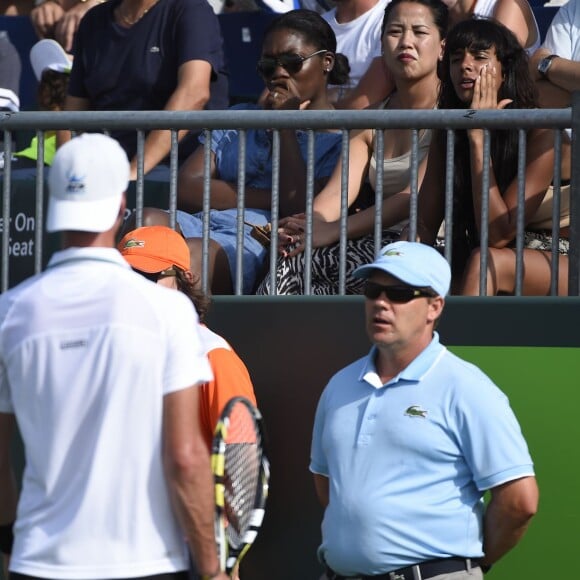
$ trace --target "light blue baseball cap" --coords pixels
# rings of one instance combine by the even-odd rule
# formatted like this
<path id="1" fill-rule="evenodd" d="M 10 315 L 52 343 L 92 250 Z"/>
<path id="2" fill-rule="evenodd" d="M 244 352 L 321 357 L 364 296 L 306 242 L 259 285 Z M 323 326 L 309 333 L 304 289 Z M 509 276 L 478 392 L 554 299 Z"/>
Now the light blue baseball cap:
<path id="1" fill-rule="evenodd" d="M 387 245 L 382 248 L 374 262 L 360 266 L 353 273 L 354 277 L 367 279 L 374 270 L 380 270 L 397 278 L 407 285 L 418 287 L 429 287 L 441 296 L 445 296 L 449 291 L 451 280 L 451 269 L 446 259 L 436 250 L 432 247 L 418 242 L 399 241 Z"/>

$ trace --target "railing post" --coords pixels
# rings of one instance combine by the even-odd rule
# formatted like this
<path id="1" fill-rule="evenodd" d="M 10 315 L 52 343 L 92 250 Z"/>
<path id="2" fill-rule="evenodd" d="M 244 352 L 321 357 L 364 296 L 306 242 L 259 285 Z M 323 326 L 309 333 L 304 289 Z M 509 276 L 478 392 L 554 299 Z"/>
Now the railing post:
<path id="1" fill-rule="evenodd" d="M 571 181 L 570 204 L 570 224 L 569 239 L 570 243 L 569 256 L 569 270 L 568 293 L 572 296 L 578 296 L 580 292 L 580 202 L 577 193 L 580 189 L 580 92 L 574 92 L 572 95 L 572 134 L 571 157 Z"/>

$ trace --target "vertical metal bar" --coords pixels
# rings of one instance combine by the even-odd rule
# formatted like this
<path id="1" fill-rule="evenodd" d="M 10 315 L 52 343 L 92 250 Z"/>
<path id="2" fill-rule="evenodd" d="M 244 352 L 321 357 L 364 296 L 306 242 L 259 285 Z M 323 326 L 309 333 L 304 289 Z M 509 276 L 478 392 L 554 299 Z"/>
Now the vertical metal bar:
<path id="1" fill-rule="evenodd" d="M 550 295 L 557 296 L 559 289 L 559 249 L 560 227 L 561 197 L 561 171 L 562 149 L 562 134 L 561 130 L 554 130 L 554 162 L 553 195 L 552 220 L 552 238 L 551 261 Z"/>
<path id="2" fill-rule="evenodd" d="M 384 188 L 383 180 L 384 172 L 384 132 L 382 128 L 375 131 L 375 150 L 376 172 L 375 197 L 374 237 L 374 258 L 378 257 L 382 244 L 382 236 L 383 222 L 382 215 Z"/>
<path id="3" fill-rule="evenodd" d="M 450 129 L 446 133 L 447 137 L 446 154 L 446 168 L 445 191 L 445 206 L 444 229 L 444 253 L 446 258 L 450 265 L 452 264 L 452 251 L 453 217 L 454 185 L 454 160 L 455 138 L 455 131 Z"/>
<path id="4" fill-rule="evenodd" d="M 269 271 L 270 287 L 270 295 L 277 295 L 277 271 L 278 249 L 278 241 L 279 205 L 280 197 L 279 193 L 280 175 L 280 132 L 276 128 L 272 133 L 272 179 L 271 202 L 271 234 Z"/>
<path id="5" fill-rule="evenodd" d="M 35 189 L 35 221 L 34 244 L 35 249 L 34 254 L 34 270 L 35 274 L 39 273 L 42 269 L 43 238 L 44 226 L 44 152 L 45 136 L 43 131 L 36 131 L 37 143 L 36 176 Z"/>
<path id="6" fill-rule="evenodd" d="M 484 129 L 483 156 L 483 164 L 481 201 L 482 205 L 481 210 L 480 252 L 480 284 L 479 292 L 480 296 L 487 296 L 487 275 L 489 228 L 489 185 L 490 181 L 489 177 L 490 173 L 490 133 L 488 129 Z"/>
<path id="7" fill-rule="evenodd" d="M 415 241 L 417 234 L 418 208 L 418 170 L 419 164 L 418 159 L 419 141 L 417 129 L 412 129 L 411 136 L 411 155 L 410 178 L 410 200 L 409 215 L 410 223 L 415 225 L 415 227 L 410 226 L 410 239 Z"/>
<path id="8" fill-rule="evenodd" d="M 12 155 L 11 133 L 5 129 L 4 134 L 4 167 L 3 182 L 2 237 L 2 262 L 0 270 L 0 292 L 4 292 L 8 289 L 9 281 L 9 252 L 10 230 L 10 202 L 11 166 L 10 160 Z"/>
<path id="9" fill-rule="evenodd" d="M 144 190 L 144 148 L 145 136 L 143 130 L 137 130 L 137 163 L 136 186 L 136 197 L 135 210 L 136 216 L 135 224 L 137 228 L 143 225 Z"/>
<path id="10" fill-rule="evenodd" d="M 569 270 L 568 293 L 572 296 L 576 296 L 580 295 L 580 196 L 574 194 L 574 192 L 580 191 L 580 91 L 575 91 L 572 95 L 572 137 L 571 150 L 570 219 L 569 240 L 570 244 L 569 253 Z"/>
<path id="11" fill-rule="evenodd" d="M 350 131 L 342 129 L 342 143 L 341 158 L 342 162 L 341 173 L 341 200 L 340 213 L 339 236 L 339 295 L 344 295 L 346 287 L 346 263 L 348 204 L 349 157 L 349 147 Z"/>
<path id="12" fill-rule="evenodd" d="M 515 296 L 522 296 L 524 271 L 523 264 L 524 236 L 525 220 L 525 191 L 526 151 L 527 138 L 525 130 L 521 129 L 518 132 L 518 159 L 517 176 L 518 184 L 516 218 L 516 267 Z"/>
<path id="13" fill-rule="evenodd" d="M 209 227 L 211 206 L 210 202 L 211 188 L 211 157 L 212 151 L 211 146 L 212 134 L 211 130 L 204 130 L 204 161 L 203 184 L 202 217 L 202 246 L 201 277 L 202 290 L 205 294 L 209 294 L 210 289 L 209 280 Z"/>
<path id="14" fill-rule="evenodd" d="M 239 130 L 239 137 L 238 166 L 238 185 L 237 208 L 236 248 L 236 274 L 234 284 L 234 292 L 237 296 L 243 294 L 243 261 L 244 239 L 245 195 L 246 135 L 246 130 Z"/>
<path id="15" fill-rule="evenodd" d="M 175 130 L 171 130 L 170 168 L 170 178 L 169 201 L 169 227 L 175 230 L 176 226 L 177 193 L 178 156 L 178 132 Z"/>
<path id="16" fill-rule="evenodd" d="M 314 131 L 309 129 L 307 132 L 308 139 L 307 144 L 306 191 L 306 232 L 304 270 L 304 287 L 305 295 L 310 295 L 312 290 L 312 243 L 313 221 L 314 175 L 315 137 Z"/>

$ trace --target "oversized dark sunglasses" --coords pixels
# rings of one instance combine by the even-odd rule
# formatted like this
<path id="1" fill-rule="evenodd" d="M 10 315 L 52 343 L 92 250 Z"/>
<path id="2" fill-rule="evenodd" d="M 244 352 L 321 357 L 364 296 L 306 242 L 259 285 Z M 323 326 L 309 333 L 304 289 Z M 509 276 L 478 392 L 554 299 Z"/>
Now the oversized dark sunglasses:
<path id="1" fill-rule="evenodd" d="M 328 51 L 324 49 L 315 52 L 307 56 L 303 56 L 296 54 L 283 54 L 276 57 L 264 57 L 259 60 L 257 64 L 257 69 L 258 73 L 265 77 L 271 77 L 274 73 L 277 67 L 280 66 L 286 70 L 290 74 L 296 74 L 302 69 L 304 61 L 305 61 L 317 55 L 328 52 Z"/>
<path id="2" fill-rule="evenodd" d="M 390 302 L 401 303 L 406 303 L 420 297 L 433 297 L 437 294 L 429 288 L 423 288 L 401 285 L 382 285 L 372 281 L 367 281 L 364 287 L 363 294 L 370 299 L 378 299 L 383 292 Z"/>
<path id="3" fill-rule="evenodd" d="M 151 281 L 157 283 L 160 278 L 172 276 L 177 276 L 177 269 L 173 266 L 159 272 L 150 273 L 146 272 L 133 268 L 134 271 L 139 274 Z"/>

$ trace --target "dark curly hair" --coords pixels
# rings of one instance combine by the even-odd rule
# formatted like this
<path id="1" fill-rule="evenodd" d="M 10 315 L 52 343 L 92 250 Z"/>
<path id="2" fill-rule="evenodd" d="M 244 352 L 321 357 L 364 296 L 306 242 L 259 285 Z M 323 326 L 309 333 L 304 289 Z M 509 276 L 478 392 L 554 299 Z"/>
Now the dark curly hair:
<path id="1" fill-rule="evenodd" d="M 493 48 L 502 67 L 502 84 L 498 92 L 498 102 L 503 99 L 513 100 L 506 108 L 515 109 L 529 109 L 537 107 L 537 101 L 535 85 L 529 73 L 527 54 L 514 35 L 507 27 L 492 19 L 473 18 L 460 22 L 450 30 L 447 36 L 442 64 L 440 68 L 441 82 L 439 104 L 440 109 L 466 109 L 470 105 L 460 100 L 453 86 L 450 75 L 450 61 L 453 54 L 458 51 L 476 52 Z M 455 134 L 454 189 L 454 237 L 459 236 L 454 244 L 454 251 L 467 254 L 474 248 L 479 246 L 479 237 L 473 212 L 470 151 L 466 130 L 457 130 Z M 504 192 L 516 177 L 518 162 L 518 131 L 494 129 L 490 134 L 491 157 L 495 178 L 500 191 Z M 445 148 L 445 133 L 438 132 L 436 139 L 441 140 L 441 147 Z"/>
<path id="2" fill-rule="evenodd" d="M 47 111 L 59 111 L 63 109 L 69 81 L 70 74 L 67 72 L 62 72 L 49 69 L 45 69 L 42 73 L 37 92 L 37 98 L 40 109 Z"/>
<path id="3" fill-rule="evenodd" d="M 350 67 L 347 56 L 336 52 L 337 44 L 335 33 L 326 20 L 314 11 L 306 9 L 296 9 L 283 14 L 275 19 L 269 24 L 264 33 L 264 39 L 273 32 L 284 29 L 292 30 L 300 34 L 311 44 L 320 50 L 325 50 L 334 53 L 335 59 L 334 67 L 328 74 L 328 83 L 336 85 L 343 85 L 349 81 Z"/>

